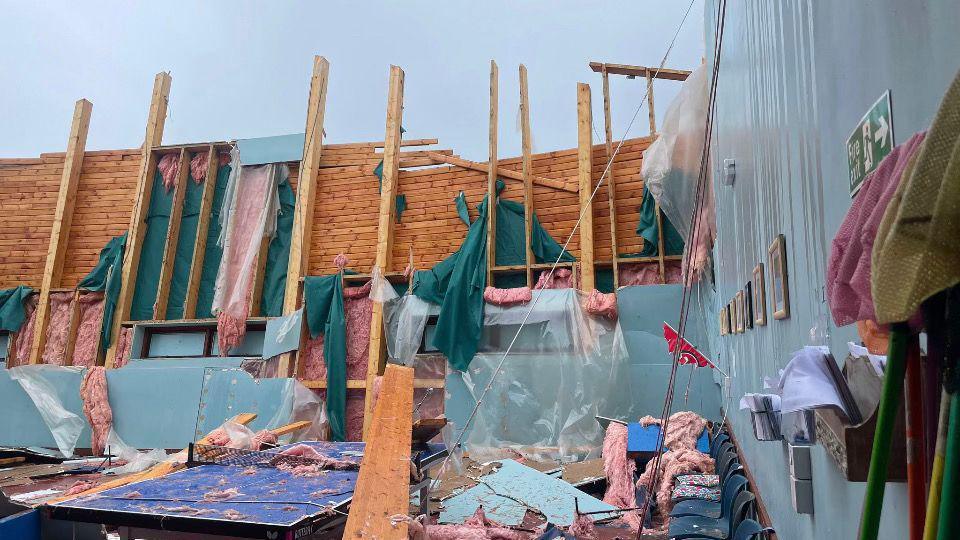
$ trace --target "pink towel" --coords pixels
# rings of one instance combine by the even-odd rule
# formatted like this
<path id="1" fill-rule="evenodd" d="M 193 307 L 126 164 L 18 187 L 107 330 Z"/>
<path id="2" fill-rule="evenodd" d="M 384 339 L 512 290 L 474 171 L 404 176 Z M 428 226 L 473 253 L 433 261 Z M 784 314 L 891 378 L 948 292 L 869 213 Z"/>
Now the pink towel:
<path id="1" fill-rule="evenodd" d="M 827 269 L 827 296 L 835 323 L 840 327 L 861 320 L 876 320 L 871 291 L 871 255 L 878 228 L 890 200 L 899 184 L 903 172 L 911 158 L 919 149 L 925 137 L 925 131 L 914 135 L 905 143 L 893 149 L 864 181 L 833 241 Z"/>

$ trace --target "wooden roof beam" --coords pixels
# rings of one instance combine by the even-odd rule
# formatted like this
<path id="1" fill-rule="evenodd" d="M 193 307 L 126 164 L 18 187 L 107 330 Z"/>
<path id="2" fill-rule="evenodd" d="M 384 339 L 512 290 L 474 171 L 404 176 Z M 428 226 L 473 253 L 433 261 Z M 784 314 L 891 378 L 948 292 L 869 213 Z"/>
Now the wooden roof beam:
<path id="1" fill-rule="evenodd" d="M 489 164 L 476 162 L 453 156 L 448 156 L 431 152 L 427 152 L 427 157 L 439 164 L 446 164 L 481 172 L 489 172 Z M 576 193 L 578 189 L 576 183 L 558 179 L 553 179 L 540 176 L 530 175 L 531 180 L 533 184 L 569 192 Z M 519 181 L 524 181 L 523 173 L 500 166 L 497 166 L 497 175 L 504 179 Z"/>
<path id="2" fill-rule="evenodd" d="M 622 75 L 630 77 L 635 77 L 646 78 L 650 76 L 657 79 L 684 81 L 692 71 L 640 66 L 597 62 L 590 62 L 589 65 L 592 71 L 601 73 L 605 70 L 607 74 Z"/>

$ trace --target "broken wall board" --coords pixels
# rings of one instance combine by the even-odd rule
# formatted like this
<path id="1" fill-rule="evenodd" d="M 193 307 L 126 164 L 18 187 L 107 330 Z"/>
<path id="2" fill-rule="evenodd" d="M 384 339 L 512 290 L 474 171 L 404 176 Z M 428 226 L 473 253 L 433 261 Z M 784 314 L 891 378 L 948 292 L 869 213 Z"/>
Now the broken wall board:
<path id="1" fill-rule="evenodd" d="M 531 509 L 544 515 L 547 521 L 562 526 L 572 525 L 575 515 L 575 502 L 581 512 L 602 512 L 590 515 L 594 521 L 619 516 L 616 507 L 601 501 L 579 490 L 565 481 L 523 465 L 513 460 L 496 461 L 500 469 L 479 478 L 478 484 L 445 500 L 439 523 L 461 523 L 473 515 L 479 506 L 483 506 L 487 518 L 507 526 L 519 526 L 527 510 Z"/>

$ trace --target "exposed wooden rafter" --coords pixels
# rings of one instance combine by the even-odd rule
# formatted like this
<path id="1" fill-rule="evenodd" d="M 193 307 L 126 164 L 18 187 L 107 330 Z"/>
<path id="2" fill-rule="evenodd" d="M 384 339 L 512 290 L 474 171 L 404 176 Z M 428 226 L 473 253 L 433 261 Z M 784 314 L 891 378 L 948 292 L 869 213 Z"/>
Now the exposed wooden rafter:
<path id="1" fill-rule="evenodd" d="M 82 167 L 92 108 L 92 104 L 84 98 L 76 102 L 69 136 L 53 222 L 51 230 L 40 293 L 37 307 L 34 331 L 34 337 L 30 350 L 29 363 L 39 363 L 42 356 L 45 344 L 50 315 L 49 303 L 51 290 L 61 286 L 62 269 L 69 239 L 76 199 L 76 194 Z M 19 359 L 21 363 L 26 363 L 24 359 Z"/>
<path id="2" fill-rule="evenodd" d="M 688 77 L 691 71 L 652 67 L 598 62 L 590 62 L 589 65 L 592 71 L 601 73 L 605 70 L 608 74 L 623 75 L 630 77 L 638 77 L 645 78 L 649 75 L 659 79 L 683 81 Z"/>
<path id="3" fill-rule="evenodd" d="M 534 204 L 532 170 L 532 149 L 530 117 L 527 69 L 522 63 L 519 67 L 521 139 L 523 187 L 524 221 L 525 265 L 525 275 L 528 288 L 534 285 L 531 267 L 535 262 L 534 255 L 531 247 L 532 227 L 532 220 L 534 212 Z"/>
<path id="4" fill-rule="evenodd" d="M 490 67 L 490 93 L 489 116 L 489 142 L 487 190 L 487 209 L 488 215 L 487 244 L 487 286 L 494 286 L 493 269 L 496 265 L 497 209 L 497 194 L 496 189 L 498 152 L 497 148 L 498 142 L 498 67 L 495 61 L 491 60 Z"/>
<path id="5" fill-rule="evenodd" d="M 578 146 L 578 168 L 580 223 L 579 228 L 581 256 L 580 261 L 580 286 L 583 291 L 592 291 L 595 287 L 593 210 L 591 197 L 593 192 L 592 171 L 592 152 L 593 148 L 592 137 L 592 110 L 590 85 L 578 82 L 577 89 Z"/>

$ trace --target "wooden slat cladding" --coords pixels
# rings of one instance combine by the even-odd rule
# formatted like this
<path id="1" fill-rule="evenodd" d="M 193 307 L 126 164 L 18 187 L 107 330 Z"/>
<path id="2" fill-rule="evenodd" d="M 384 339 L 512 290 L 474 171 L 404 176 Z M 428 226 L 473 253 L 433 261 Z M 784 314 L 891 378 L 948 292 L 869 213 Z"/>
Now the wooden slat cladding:
<path id="1" fill-rule="evenodd" d="M 24 284 L 40 286 L 64 158 L 63 153 L 51 153 L 28 159 L 0 159 L 0 289 Z M 443 166 L 427 169 L 401 171 L 398 192 L 407 196 L 407 208 L 395 230 L 393 271 L 402 271 L 408 260 L 408 249 L 413 245 L 415 262 L 418 269 L 427 269 L 458 249 L 467 230 L 455 213 L 454 198 L 461 189 L 465 192 L 473 219 L 486 188 L 486 173 Z M 78 188 L 73 222 L 64 265 L 62 287 L 73 287 L 95 264 L 100 250 L 112 237 L 123 233 L 129 224 L 140 157 L 139 149 L 86 152 Z M 342 252 L 351 258 L 351 268 L 368 273 L 375 257 L 379 199 L 377 178 L 364 166 L 320 168 L 312 235 L 309 275 L 334 273 L 333 257 Z M 643 152 L 653 139 L 627 139 L 616 158 L 618 239 L 621 253 L 638 252 L 643 242 L 635 233 L 643 187 L 639 174 Z M 562 243 L 573 228 L 578 212 L 576 194 L 534 185 L 534 203 L 538 217 L 548 232 Z M 576 149 L 533 154 L 532 174 L 571 182 L 576 179 Z M 596 261 L 608 261 L 611 257 L 606 188 L 600 188 L 594 200 Z M 602 144 L 594 146 L 593 181 L 598 181 L 606 165 L 606 151 Z M 522 200 L 522 183 L 509 181 L 503 196 L 518 201 Z M 520 172 L 521 158 L 499 159 L 499 166 Z M 575 234 L 568 248 L 579 258 L 579 237 Z M 291 183 L 296 185 L 297 166 L 291 166 Z"/>

